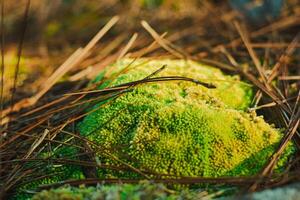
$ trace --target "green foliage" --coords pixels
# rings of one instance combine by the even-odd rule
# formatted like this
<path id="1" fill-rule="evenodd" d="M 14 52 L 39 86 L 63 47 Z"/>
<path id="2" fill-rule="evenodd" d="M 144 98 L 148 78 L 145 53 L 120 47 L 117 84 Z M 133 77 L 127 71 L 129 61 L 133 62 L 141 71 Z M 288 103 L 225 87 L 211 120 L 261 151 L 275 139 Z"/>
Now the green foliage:
<path id="1" fill-rule="evenodd" d="M 208 177 L 253 175 L 260 171 L 275 149 L 281 137 L 280 132 L 272 127 L 254 113 L 248 113 L 244 111 L 250 104 L 252 96 L 251 88 L 244 83 L 239 81 L 237 76 L 226 76 L 218 69 L 191 61 L 177 60 L 151 60 L 140 59 L 131 64 L 132 60 L 122 60 L 111 66 L 108 71 L 112 73 L 106 76 L 112 77 L 117 76 L 113 80 L 105 82 L 100 88 L 117 85 L 145 78 L 163 65 L 167 65 L 167 68 L 155 76 L 183 76 L 214 84 L 217 89 L 209 89 L 191 82 L 181 81 L 150 83 L 139 85 L 131 91 L 104 105 L 100 103 L 93 108 L 99 108 L 87 116 L 79 126 L 81 134 L 101 146 L 111 150 L 113 155 L 141 170 L 148 170 L 158 173 L 175 175 Z M 109 177 L 132 177 L 132 173 L 99 170 L 99 175 Z M 101 163 L 118 165 L 119 163 L 99 154 Z M 283 161 L 292 151 L 292 147 L 285 155 Z M 118 75 L 122 70 L 127 72 Z"/>
<path id="2" fill-rule="evenodd" d="M 64 187 L 47 191 L 43 191 L 34 196 L 32 200 L 59 200 L 63 199 L 74 200 L 111 200 L 109 199 L 118 200 L 148 200 L 157 199 L 164 200 L 187 199 L 196 199 L 197 195 L 197 192 L 193 191 L 184 190 L 180 192 L 171 191 L 167 189 L 164 185 L 160 184 L 155 184 L 144 181 L 136 185 L 131 184 L 111 185 L 100 185 L 96 187 L 82 187 L 78 188 L 72 187 Z"/>

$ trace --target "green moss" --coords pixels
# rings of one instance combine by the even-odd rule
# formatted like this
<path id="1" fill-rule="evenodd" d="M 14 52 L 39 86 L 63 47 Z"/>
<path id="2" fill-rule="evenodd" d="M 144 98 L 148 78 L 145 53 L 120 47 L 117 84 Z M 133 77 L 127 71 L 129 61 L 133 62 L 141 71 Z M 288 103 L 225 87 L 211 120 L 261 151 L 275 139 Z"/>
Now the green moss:
<path id="1" fill-rule="evenodd" d="M 16 191 L 16 193 L 13 199 L 23 200 L 27 200 L 32 198 L 32 194 L 37 190 L 39 186 L 56 183 L 66 180 L 75 179 L 83 179 L 84 177 L 81 167 L 76 165 L 59 163 L 53 163 L 52 161 L 48 161 L 48 163 L 44 163 L 38 168 L 33 164 L 30 163 L 25 165 L 26 168 L 32 169 L 36 169 L 36 173 L 31 174 L 34 176 L 27 179 L 23 179 Z M 50 152 L 42 153 L 39 157 L 47 160 L 47 158 L 56 159 L 76 159 L 76 155 L 78 151 L 75 147 L 60 147 Z"/>
<path id="2" fill-rule="evenodd" d="M 96 78 L 93 83 L 105 80 L 98 88 L 103 88 L 143 79 L 164 65 L 168 66 L 155 77 L 170 76 L 182 76 L 198 80 L 215 85 L 216 89 L 209 89 L 201 85 L 185 81 L 175 81 L 150 83 L 138 85 L 128 92 L 115 99 L 107 101 L 107 104 L 100 103 L 94 106 L 95 111 L 87 115 L 79 125 L 80 134 L 97 144 L 97 153 L 100 147 L 110 154 L 97 154 L 99 163 L 112 165 L 116 167 L 122 164 L 111 157 L 116 157 L 130 165 L 141 170 L 177 176 L 196 176 L 209 177 L 232 176 L 246 176 L 253 175 L 259 172 L 272 154 L 277 146 L 282 136 L 280 132 L 272 127 L 254 113 L 246 112 L 252 99 L 252 92 L 251 87 L 240 81 L 238 77 L 226 76 L 218 69 L 190 61 L 176 60 L 154 60 L 138 59 L 132 64 L 130 59 L 125 59 L 117 62 L 109 67 Z M 50 163 L 39 171 L 51 176 L 23 183 L 17 191 L 17 199 L 28 199 L 32 196 L 25 193 L 33 191 L 40 185 L 59 182 L 64 180 L 84 178 L 83 171 L 80 166 Z M 85 199 L 85 195 L 95 192 L 86 192 L 95 189 L 85 189 L 65 188 L 41 193 L 34 199 L 57 199 L 61 198 L 72 199 Z M 39 158 L 61 158 L 74 159 L 79 152 L 76 148 L 66 147 L 56 147 L 52 152 L 40 154 Z M 134 172 L 105 169 L 98 169 L 98 177 L 103 178 L 110 178 L 114 177 L 125 178 L 142 177 Z M 288 158 L 293 152 L 293 145 L 291 144 L 279 162 L 277 169 L 281 170 Z M 126 199 L 121 191 L 126 190 L 126 194 L 131 194 L 126 187 L 122 189 L 114 187 L 121 199 Z"/>
<path id="3" fill-rule="evenodd" d="M 217 89 L 209 89 L 191 82 L 178 81 L 142 84 L 136 87 L 131 91 L 105 105 L 99 104 L 95 106 L 97 110 L 87 116 L 79 126 L 80 133 L 100 146 L 113 150 L 113 155 L 135 167 L 142 170 L 174 175 L 211 177 L 253 175 L 260 171 L 276 147 L 281 137 L 280 132 L 272 127 L 254 113 L 248 113 L 244 111 L 250 104 L 252 97 L 251 88 L 239 80 L 237 76 L 226 76 L 218 69 L 191 61 L 177 60 L 150 60 L 140 59 L 131 64 L 132 60 L 126 59 L 113 64 L 108 70 L 106 76 L 115 77 L 113 80 L 104 82 L 99 88 L 116 85 L 145 78 L 163 65 L 167 65 L 166 69 L 156 75 L 157 77 L 166 76 L 183 76 L 214 84 Z M 99 170 L 99 175 L 109 177 L 133 177 L 130 173 Z M 107 157 L 99 155 L 102 163 L 118 165 L 118 163 Z M 121 70 L 126 72 L 118 75 Z M 289 153 L 283 158 L 286 160 Z"/>
<path id="4" fill-rule="evenodd" d="M 118 77 L 113 81 L 107 81 L 100 86 L 100 88 L 116 85 L 133 81 L 140 80 L 144 78 L 160 68 L 164 65 L 166 65 L 165 69 L 159 73 L 156 77 L 171 76 L 182 76 L 195 79 L 207 83 L 211 83 L 217 87 L 216 89 L 211 89 L 188 82 L 179 81 L 173 82 L 156 83 L 148 84 L 141 89 L 147 93 L 155 95 L 161 99 L 172 96 L 172 94 L 177 95 L 184 93 L 189 93 L 189 98 L 193 101 L 197 98 L 206 99 L 208 103 L 221 104 L 235 109 L 242 110 L 246 109 L 250 104 L 253 97 L 251 87 L 247 84 L 240 81 L 238 76 L 226 76 L 218 69 L 213 67 L 187 60 L 152 60 L 140 59 L 136 60 L 132 63 L 133 60 L 129 59 L 124 59 L 119 61 L 106 69 L 108 71 L 107 76 Z M 104 77 L 105 72 L 103 72 L 95 79 L 99 81 Z M 176 96 L 173 97 L 175 100 Z M 122 73 L 118 75 L 121 71 Z"/>
<path id="5" fill-rule="evenodd" d="M 145 181 L 135 185 L 129 184 L 105 185 L 100 185 L 96 187 L 81 187 L 77 188 L 68 186 L 48 191 L 43 191 L 34 196 L 32 200 L 59 200 L 63 199 L 74 200 L 81 200 L 85 199 L 96 200 L 107 200 L 111 199 L 116 200 L 142 200 L 149 199 L 147 200 L 157 199 L 164 200 L 187 199 L 196 199 L 198 193 L 196 191 L 192 191 L 184 190 L 180 192 L 172 191 L 167 189 L 164 185 L 160 184 L 156 184 Z"/>

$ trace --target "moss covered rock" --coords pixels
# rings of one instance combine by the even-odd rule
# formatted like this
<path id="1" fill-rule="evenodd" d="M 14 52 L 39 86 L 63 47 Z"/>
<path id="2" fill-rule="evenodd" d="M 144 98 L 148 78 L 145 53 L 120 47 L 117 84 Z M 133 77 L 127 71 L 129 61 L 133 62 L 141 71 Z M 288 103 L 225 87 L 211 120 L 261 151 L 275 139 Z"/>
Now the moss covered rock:
<path id="1" fill-rule="evenodd" d="M 252 97 L 252 88 L 239 80 L 238 76 L 226 76 L 218 69 L 191 61 L 181 60 L 155 60 L 139 59 L 134 61 L 129 59 L 119 61 L 112 65 L 95 80 L 97 81 L 104 80 L 104 77 L 111 77 L 99 86 L 100 89 L 143 79 L 157 70 L 162 66 L 166 65 L 165 69 L 154 77 L 175 76 L 182 76 L 212 84 L 217 87 L 213 89 L 187 81 L 172 81 L 141 84 L 134 87 L 132 91 L 126 93 L 104 104 L 100 103 L 94 107 L 95 111 L 86 116 L 79 126 L 81 135 L 93 141 L 98 145 L 110 150 L 114 156 L 131 165 L 142 170 L 163 174 L 175 175 L 208 177 L 253 175 L 260 171 L 275 149 L 281 137 L 280 132 L 272 127 L 254 113 L 245 112 L 251 101 Z M 133 175 L 127 173 L 99 170 L 100 176 L 113 177 L 125 177 Z M 120 163 L 100 154 L 100 163 L 120 165 Z M 287 157 L 291 149 L 284 156 L 282 164 Z"/>
<path id="2" fill-rule="evenodd" d="M 177 60 L 158 60 L 138 59 L 134 61 L 130 59 L 123 59 L 108 67 L 93 82 L 100 83 L 99 89 L 105 88 L 143 79 L 159 69 L 166 64 L 165 69 L 154 75 L 154 77 L 181 76 L 204 82 L 215 86 L 217 88 L 209 88 L 191 81 L 177 81 L 151 82 L 136 85 L 118 97 L 97 104 L 90 109 L 95 110 L 88 114 L 78 126 L 81 135 L 94 142 L 95 146 L 90 146 L 100 152 L 98 147 L 102 150 L 101 154 L 96 155 L 98 164 L 108 164 L 117 167 L 126 163 L 142 171 L 175 176 L 196 176 L 209 177 L 232 176 L 246 176 L 253 175 L 260 171 L 277 146 L 282 136 L 280 132 L 268 124 L 254 113 L 246 112 L 252 99 L 252 90 L 250 86 L 240 81 L 238 76 L 226 76 L 218 69 L 191 61 Z M 45 178 L 37 175 L 37 179 L 24 180 L 17 190 L 16 199 L 30 199 L 38 186 L 73 179 L 84 179 L 88 169 L 75 165 L 49 162 L 45 168 L 44 164 L 38 173 L 45 173 Z M 123 198 L 124 190 L 129 199 L 138 191 L 149 191 L 149 186 L 135 185 L 129 185 L 95 188 L 62 188 L 37 194 L 33 199 L 92 199 L 101 195 L 101 199 L 106 199 L 110 194 L 119 195 Z M 77 156 L 80 151 L 74 147 L 57 145 L 51 152 L 40 153 L 40 158 L 65 159 L 82 159 Z M 116 170 L 98 168 L 98 178 L 132 178 L 141 176 L 129 170 L 120 171 Z M 288 157 L 293 151 L 293 147 L 291 143 L 289 147 L 285 152 L 277 167 L 279 169 L 284 166 Z M 69 140 L 63 136 L 62 140 Z M 153 191 L 148 194 L 157 194 Z M 167 200 L 170 196 L 165 196 Z"/>

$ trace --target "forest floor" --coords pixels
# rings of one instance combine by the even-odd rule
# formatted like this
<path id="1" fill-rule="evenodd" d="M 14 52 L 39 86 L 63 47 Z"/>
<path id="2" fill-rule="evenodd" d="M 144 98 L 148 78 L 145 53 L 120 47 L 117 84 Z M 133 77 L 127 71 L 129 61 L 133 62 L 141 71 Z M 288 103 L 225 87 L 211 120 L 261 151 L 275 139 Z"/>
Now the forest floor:
<path id="1" fill-rule="evenodd" d="M 256 180 L 244 178 L 238 179 L 214 179 L 218 183 L 234 183 L 254 191 L 286 184 L 299 180 L 299 155 L 291 162 L 285 174 L 275 178 L 271 176 L 278 157 L 285 147 L 288 141 L 293 140 L 299 150 L 300 140 L 299 128 L 300 104 L 300 66 L 300 43 L 300 4 L 295 0 L 285 1 L 280 16 L 269 21 L 261 19 L 259 23 L 252 22 L 224 1 L 186 1 L 186 3 L 167 1 L 161 5 L 139 5 L 135 3 L 106 0 L 101 3 L 93 1 L 81 5 L 79 0 L 71 5 L 59 5 L 48 10 L 48 14 L 38 12 L 43 7 L 34 1 L 30 6 L 25 2 L 18 5 L 12 3 L 5 6 L 2 29 L 1 55 L 5 62 L 1 66 L 1 75 L 0 156 L 0 180 L 1 194 L 6 195 L 13 191 L 24 179 L 28 180 L 34 172 L 23 168 L 19 164 L 33 158 L 33 153 L 39 150 L 38 144 L 51 142 L 51 138 L 41 138 L 36 135 L 46 129 L 54 136 L 60 130 L 67 126 L 72 126 L 81 117 L 82 109 L 72 110 L 73 102 L 78 102 L 77 98 L 69 94 L 84 90 L 89 82 L 106 66 L 124 57 L 140 57 L 190 59 L 214 66 L 229 74 L 238 74 L 246 81 L 254 85 L 256 93 L 252 108 L 269 122 L 285 130 L 285 135 L 280 146 Z"/>

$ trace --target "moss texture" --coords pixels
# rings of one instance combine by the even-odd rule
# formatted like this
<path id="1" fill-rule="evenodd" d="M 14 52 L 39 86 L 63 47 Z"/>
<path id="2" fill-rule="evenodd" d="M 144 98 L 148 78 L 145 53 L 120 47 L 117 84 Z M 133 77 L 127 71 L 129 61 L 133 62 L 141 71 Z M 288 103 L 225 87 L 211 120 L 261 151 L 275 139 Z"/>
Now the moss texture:
<path id="1" fill-rule="evenodd" d="M 137 86 L 131 91 L 105 104 L 99 104 L 94 107 L 95 111 L 88 115 L 79 126 L 80 134 L 108 149 L 114 149 L 113 155 L 139 169 L 159 173 L 174 175 L 211 177 L 253 175 L 260 171 L 273 152 L 281 137 L 280 132 L 272 127 L 254 113 L 247 113 L 246 110 L 252 100 L 252 90 L 236 76 L 226 76 L 218 69 L 191 61 L 179 60 L 152 60 L 142 59 L 134 60 L 126 59 L 119 61 L 111 66 L 95 80 L 99 81 L 106 76 L 110 77 L 110 81 L 105 81 L 99 88 L 103 88 L 143 79 L 151 74 L 165 64 L 167 68 L 156 75 L 156 77 L 171 76 L 182 76 L 214 84 L 217 88 L 211 89 L 186 81 L 174 81 L 142 84 Z M 99 175 L 109 177 L 124 177 L 132 175 L 126 173 L 105 171 L 101 170 Z M 101 163 L 114 164 L 119 164 L 104 156 L 100 156 Z M 291 147 L 286 153 L 281 164 L 285 161 L 288 155 L 293 151 Z"/>
<path id="2" fill-rule="evenodd" d="M 81 167 L 79 166 L 68 164 L 52 163 L 50 160 L 47 165 L 48 166 L 43 165 L 37 169 L 36 166 L 32 166 L 37 172 L 36 174 L 32 174 L 37 178 L 31 177 L 27 180 L 26 179 L 21 183 L 20 187 L 17 188 L 16 193 L 11 199 L 23 200 L 27 200 L 31 199 L 35 191 L 39 186 L 44 185 L 56 183 L 66 180 L 75 179 L 81 179 L 85 178 Z M 73 156 L 79 152 L 76 148 L 70 147 L 61 147 L 56 149 L 51 152 L 43 153 L 39 157 L 45 159 L 49 158 L 54 159 L 79 159 Z M 31 168 L 31 164 L 27 164 L 25 168 Z"/>
<path id="3" fill-rule="evenodd" d="M 184 190 L 180 192 L 172 191 L 168 190 L 164 185 L 160 184 L 156 184 L 144 181 L 136 185 L 130 184 L 105 185 L 100 185 L 96 187 L 81 187 L 77 188 L 68 186 L 48 191 L 43 191 L 34 196 L 32 200 L 59 200 L 63 199 L 74 200 L 128 200 L 151 200 L 155 199 L 164 200 L 187 199 L 199 199 L 196 197 L 200 197 L 201 193 L 199 192 Z"/>
<path id="4" fill-rule="evenodd" d="M 154 76 L 156 77 L 173 76 L 182 76 L 198 80 L 215 85 L 216 89 L 209 89 L 201 85 L 186 81 L 174 81 L 150 83 L 138 85 L 117 98 L 96 104 L 92 109 L 97 109 L 85 117 L 78 127 L 81 135 L 92 141 L 111 155 L 99 154 L 97 159 L 99 163 L 120 166 L 120 162 L 110 158 L 115 157 L 140 170 L 177 176 L 197 176 L 208 177 L 231 176 L 246 176 L 253 175 L 260 171 L 277 146 L 282 135 L 279 131 L 273 128 L 260 117 L 246 111 L 250 104 L 252 97 L 252 91 L 251 87 L 240 81 L 237 76 L 226 76 L 218 69 L 191 61 L 177 60 L 155 60 L 139 59 L 134 61 L 130 59 L 124 59 L 110 66 L 93 81 L 96 82 L 103 81 L 99 88 L 104 88 L 143 79 L 165 65 L 165 69 Z M 42 179 L 25 181 L 17 190 L 17 194 L 13 199 L 30 199 L 34 190 L 41 185 L 59 182 L 64 180 L 85 178 L 83 170 L 80 166 L 50 163 L 46 167 L 40 170 L 48 177 Z M 81 189 L 71 188 L 64 188 L 40 193 L 33 199 L 86 199 L 86 195 L 90 195 L 98 190 L 90 188 Z M 81 159 L 76 156 L 80 152 L 74 147 L 56 147 L 52 152 L 40 153 L 41 158 L 52 158 Z M 138 174 L 128 171 L 122 171 L 98 169 L 98 178 L 127 178 L 142 177 Z M 122 190 L 134 191 L 142 186 L 113 186 L 104 190 L 110 191 L 117 190 L 123 195 Z M 284 166 L 288 157 L 294 151 L 291 144 L 281 159 L 277 168 Z"/>

